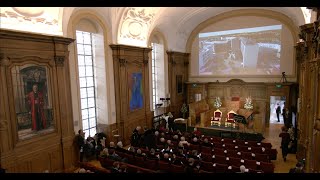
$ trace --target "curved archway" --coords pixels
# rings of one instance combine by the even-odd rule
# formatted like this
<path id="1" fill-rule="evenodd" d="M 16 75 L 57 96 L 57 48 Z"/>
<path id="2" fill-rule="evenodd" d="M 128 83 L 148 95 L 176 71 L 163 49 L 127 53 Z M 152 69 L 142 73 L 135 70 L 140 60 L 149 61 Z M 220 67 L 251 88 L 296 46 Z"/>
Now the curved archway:
<path id="1" fill-rule="evenodd" d="M 289 17 L 281 13 L 269 10 L 245 9 L 243 10 L 236 10 L 220 14 L 205 21 L 198 25 L 192 32 L 188 39 L 186 46 L 186 51 L 192 54 L 189 69 L 189 80 L 200 81 L 212 81 L 212 78 L 218 78 L 213 80 L 218 80 L 222 82 L 227 81 L 231 78 L 235 78 L 240 76 L 245 79 L 246 82 L 273 82 L 281 77 L 281 71 L 286 71 L 291 81 L 296 81 L 296 67 L 294 49 L 294 43 L 298 41 L 298 34 L 299 30 L 298 28 Z M 277 62 L 277 69 L 267 69 L 263 66 L 264 69 L 259 71 L 255 70 L 250 71 L 250 73 L 246 72 L 244 74 L 243 69 L 235 69 L 231 74 L 225 73 L 226 69 L 219 68 L 215 70 L 206 70 L 200 77 L 200 68 L 211 69 L 203 65 L 204 61 L 203 61 L 201 66 L 197 63 L 199 59 L 197 56 L 196 40 L 198 34 L 203 31 L 213 32 L 220 31 L 245 28 L 253 28 L 257 26 L 265 26 L 276 25 L 281 24 L 283 28 L 281 42 L 284 42 L 285 48 L 281 48 L 281 70 L 279 62 Z M 226 62 L 223 66 L 229 67 Z M 280 48 L 278 52 L 280 59 Z M 246 60 L 247 64 L 251 62 Z M 219 73 L 223 70 L 224 73 Z M 257 58 L 257 55 L 253 56 Z M 253 61 L 257 63 L 257 60 Z M 246 53 L 247 58 L 248 53 Z M 251 18 L 249 22 L 249 18 Z"/>
<path id="2" fill-rule="evenodd" d="M 290 18 L 283 14 L 275 11 L 258 9 L 242 9 L 240 10 L 228 11 L 213 17 L 201 23 L 193 30 L 188 39 L 186 46 L 186 51 L 189 52 L 191 51 L 191 46 L 192 42 L 196 36 L 200 31 L 208 26 L 223 20 L 234 17 L 243 16 L 254 16 L 265 17 L 277 20 L 281 22 L 287 26 L 291 31 L 293 35 L 293 40 L 296 42 L 298 39 L 299 30 L 298 28 L 293 22 Z"/>
<path id="3" fill-rule="evenodd" d="M 91 9 L 77 9 L 73 11 L 71 16 L 67 25 L 67 37 L 76 38 L 76 30 L 95 31 L 97 32 L 92 32 L 92 37 L 93 64 L 92 68 L 94 68 L 96 89 L 96 97 L 97 131 L 102 131 L 109 124 L 115 123 L 115 116 L 113 116 L 111 112 L 115 112 L 115 107 L 110 105 L 115 103 L 114 88 L 113 61 L 108 61 L 105 59 L 112 59 L 112 53 L 108 45 L 112 37 L 109 28 L 105 22 L 104 18 L 97 12 Z M 69 64 L 71 79 L 71 88 L 73 92 L 72 97 L 73 113 L 75 121 L 75 131 L 82 128 L 80 99 L 81 97 L 80 93 L 79 70 L 77 45 L 73 44 L 68 47 L 70 51 L 69 56 L 70 61 Z M 90 24 L 91 28 L 86 27 L 85 23 Z"/>
<path id="4" fill-rule="evenodd" d="M 151 49 L 153 49 L 150 53 L 149 57 L 151 61 L 151 63 L 149 63 L 149 68 L 151 69 L 149 72 L 149 76 L 152 78 L 149 78 L 150 92 L 150 96 L 152 96 L 150 99 L 150 109 L 155 110 L 155 104 L 160 103 L 159 101 L 160 97 L 166 97 L 166 96 L 169 92 L 168 71 L 168 57 L 166 52 L 167 50 L 167 42 L 165 38 L 161 32 L 157 29 L 154 29 L 150 35 L 148 39 L 148 46 L 153 48 Z M 153 87 L 153 84 L 156 84 L 156 87 Z M 159 54 L 159 51 L 163 53 Z M 154 72 L 157 71 L 159 72 Z M 153 77 L 156 76 L 158 77 Z"/>

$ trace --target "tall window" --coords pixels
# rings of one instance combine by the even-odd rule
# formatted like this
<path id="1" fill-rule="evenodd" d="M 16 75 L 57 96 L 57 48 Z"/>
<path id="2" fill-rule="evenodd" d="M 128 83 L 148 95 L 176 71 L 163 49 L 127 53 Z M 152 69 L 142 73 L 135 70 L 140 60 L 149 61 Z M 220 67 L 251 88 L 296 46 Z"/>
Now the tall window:
<path id="1" fill-rule="evenodd" d="M 92 40 L 93 34 L 88 32 L 80 31 L 76 31 L 77 47 L 78 55 L 77 53 L 78 59 L 78 64 L 80 88 L 81 107 L 82 121 L 83 131 L 85 132 L 85 136 L 87 137 L 90 135 L 92 138 L 96 133 L 97 120 L 96 111 L 96 94 L 94 68 L 93 43 L 92 45 L 93 39 Z"/>
<path id="2" fill-rule="evenodd" d="M 153 107 L 152 105 L 153 110 L 155 109 L 155 105 L 161 103 L 160 100 L 160 98 L 164 97 L 164 52 L 164 48 L 162 44 L 152 43 L 151 42 L 152 50 L 152 101 Z"/>

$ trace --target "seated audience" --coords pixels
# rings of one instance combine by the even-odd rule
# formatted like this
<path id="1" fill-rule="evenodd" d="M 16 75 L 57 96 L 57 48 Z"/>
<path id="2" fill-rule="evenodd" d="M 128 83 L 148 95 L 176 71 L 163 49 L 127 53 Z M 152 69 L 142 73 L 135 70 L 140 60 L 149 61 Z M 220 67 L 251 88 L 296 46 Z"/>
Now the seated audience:
<path id="1" fill-rule="evenodd" d="M 120 163 L 117 161 L 116 160 L 113 164 L 113 166 L 111 170 L 112 173 L 120 173 L 121 172 L 120 169 Z"/>
<path id="2" fill-rule="evenodd" d="M 213 144 L 208 141 L 208 138 L 205 138 L 203 142 L 202 141 L 201 146 L 210 147 L 211 149 L 213 145 L 211 145 Z"/>
<path id="3" fill-rule="evenodd" d="M 295 168 L 291 168 L 289 172 L 290 173 L 304 173 L 303 167 L 302 163 L 298 163 L 300 162 L 297 163 Z"/>
<path id="4" fill-rule="evenodd" d="M 192 137 L 195 137 L 200 138 L 202 134 L 201 131 L 200 131 L 195 127 L 193 132 L 192 133 Z"/>
<path id="5" fill-rule="evenodd" d="M 195 173 L 196 172 L 195 167 L 195 163 L 194 165 L 195 160 L 193 158 L 189 158 L 188 161 L 188 163 L 185 167 L 184 172 L 187 173 Z"/>

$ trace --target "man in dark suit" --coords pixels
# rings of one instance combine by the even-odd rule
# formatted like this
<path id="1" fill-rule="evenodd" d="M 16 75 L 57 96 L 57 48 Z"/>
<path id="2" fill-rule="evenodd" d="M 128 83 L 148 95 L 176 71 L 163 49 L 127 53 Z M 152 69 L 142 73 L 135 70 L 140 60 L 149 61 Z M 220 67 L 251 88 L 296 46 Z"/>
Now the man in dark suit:
<path id="1" fill-rule="evenodd" d="M 277 116 L 278 122 L 280 122 L 280 116 L 279 118 L 281 111 L 281 109 L 279 104 L 277 104 L 276 112 Z"/>

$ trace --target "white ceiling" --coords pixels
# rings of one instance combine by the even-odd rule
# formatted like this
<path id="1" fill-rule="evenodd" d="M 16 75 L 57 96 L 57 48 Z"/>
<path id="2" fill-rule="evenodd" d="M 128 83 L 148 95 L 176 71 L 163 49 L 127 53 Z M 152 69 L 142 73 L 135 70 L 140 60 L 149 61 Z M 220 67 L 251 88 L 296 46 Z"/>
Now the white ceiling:
<path id="1" fill-rule="evenodd" d="M 297 27 L 311 20 L 305 20 L 305 17 L 309 10 L 303 12 L 305 9 L 298 7 L 144 7 L 140 8 L 136 7 L 135 9 L 144 9 L 146 14 L 153 13 L 152 17 L 153 17 L 152 21 L 145 24 L 143 33 L 147 33 L 141 39 L 146 42 L 141 46 L 146 46 L 151 32 L 155 30 L 160 31 L 166 39 L 168 46 L 168 50 L 171 50 L 185 52 L 186 43 L 192 31 L 201 23 L 213 17 L 226 12 L 242 9 L 260 9 L 276 11 L 285 15 L 290 18 Z M 121 28 L 129 28 L 127 27 L 122 27 L 123 23 L 127 21 L 127 14 L 129 7 L 62 7 L 58 9 L 59 15 L 55 15 L 55 17 L 59 17 L 59 32 L 55 33 L 56 34 L 66 36 L 69 21 L 72 14 L 79 10 L 87 10 L 92 11 L 99 16 L 106 23 L 108 30 L 108 39 L 111 39 L 111 43 L 126 42 L 125 40 L 119 39 L 121 31 Z M 17 8 L 0 8 L 0 14 L 6 14 L 7 18 L 12 18 L 8 10 L 17 13 Z M 38 8 L 37 12 L 33 13 L 27 8 L 18 8 L 18 10 L 26 16 L 37 15 L 38 11 L 43 10 Z M 43 8 L 45 13 L 49 8 Z M 145 26 L 148 26 L 147 31 L 145 31 Z M 20 20 L 19 18 L 19 23 L 24 23 Z M 46 29 L 43 29 L 45 34 Z M 31 18 L 37 18 L 36 16 Z"/>

